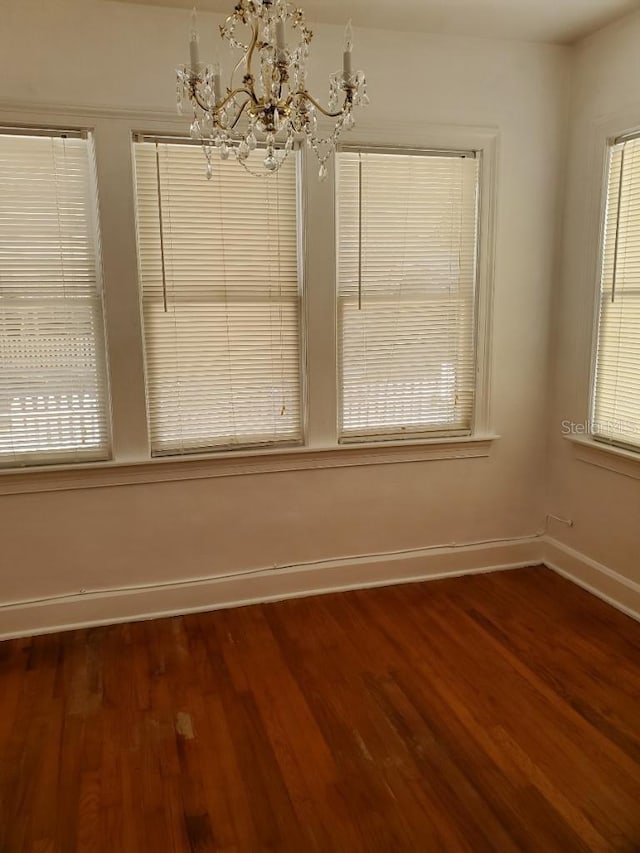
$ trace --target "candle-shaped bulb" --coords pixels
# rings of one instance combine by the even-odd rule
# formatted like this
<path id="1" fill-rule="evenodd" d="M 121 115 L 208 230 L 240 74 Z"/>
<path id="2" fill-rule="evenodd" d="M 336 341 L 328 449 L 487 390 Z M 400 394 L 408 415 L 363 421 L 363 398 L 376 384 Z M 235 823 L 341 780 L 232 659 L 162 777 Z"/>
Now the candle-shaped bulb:
<path id="1" fill-rule="evenodd" d="M 222 90 L 221 85 L 221 66 L 219 61 L 215 60 L 212 67 L 213 77 L 214 100 L 216 105 L 220 103 Z"/>
<path id="2" fill-rule="evenodd" d="M 277 61 L 283 61 L 285 49 L 285 23 L 284 18 L 280 17 L 276 19 L 275 26 L 275 32 L 276 54 Z"/>
<path id="3" fill-rule="evenodd" d="M 347 24 L 345 29 L 344 42 L 344 52 L 352 52 L 353 48 L 353 33 L 352 22 L 350 19 Z"/>
<path id="4" fill-rule="evenodd" d="M 352 75 L 352 61 L 353 39 L 353 31 L 351 21 L 350 19 L 345 29 L 345 32 L 343 58 L 343 77 L 345 83 L 349 83 Z"/>
<path id="5" fill-rule="evenodd" d="M 190 50 L 190 60 L 191 70 L 194 75 L 198 74 L 199 58 L 199 36 L 197 28 L 197 19 L 196 10 L 194 6 L 191 16 L 191 24 L 189 48 Z"/>

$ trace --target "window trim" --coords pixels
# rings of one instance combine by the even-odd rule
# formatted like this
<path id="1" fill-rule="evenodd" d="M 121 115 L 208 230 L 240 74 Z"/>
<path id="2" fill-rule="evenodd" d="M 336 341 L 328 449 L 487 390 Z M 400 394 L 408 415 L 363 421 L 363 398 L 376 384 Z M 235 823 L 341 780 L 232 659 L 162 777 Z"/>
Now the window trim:
<path id="1" fill-rule="evenodd" d="M 125 461 L 111 461 L 65 465 L 34 466 L 0 470 L 0 495 L 31 493 L 190 480 L 311 470 L 462 459 L 491 458 L 494 443 L 501 436 L 488 434 L 421 441 L 379 442 L 343 446 L 275 448 L 175 456 L 151 457 L 147 460 Z"/>
<path id="2" fill-rule="evenodd" d="M 338 151 L 355 151 L 379 153 L 405 153 L 423 156 L 450 156 L 473 155 L 478 162 L 478 172 L 476 276 L 474 343 L 476 377 L 471 431 L 463 434 L 472 439 L 476 436 L 491 434 L 491 398 L 492 347 L 496 225 L 497 172 L 499 149 L 499 132 L 492 128 L 473 128 L 451 125 L 422 125 L 408 126 L 400 132 L 396 126 L 393 131 L 396 137 L 401 136 L 395 143 L 389 143 L 391 129 L 385 129 L 378 124 L 370 125 L 361 122 L 347 144 L 339 146 Z M 439 441 L 457 437 L 454 431 L 443 433 L 425 431 L 417 435 L 413 433 L 404 438 L 400 435 L 357 438 L 345 437 L 337 439 L 339 446 L 353 447 L 375 441 L 382 444 L 394 439 L 410 443 L 422 440 Z M 335 365 L 336 408 L 335 427 L 337 437 L 340 431 L 338 402 L 340 377 L 337 356 L 338 315 L 336 298 L 335 317 L 336 360 Z M 333 233 L 337 235 L 336 206 L 336 179 L 332 181 L 333 191 L 334 226 Z M 337 252 L 334 267 L 337 282 Z M 334 241 L 337 249 L 337 236 Z"/>
<path id="3" fill-rule="evenodd" d="M 300 397 L 300 438 L 276 440 L 267 439 L 259 442 L 242 441 L 235 444 L 205 445 L 184 451 L 166 450 L 153 450 L 151 440 L 151 418 L 149 401 L 148 358 L 144 337 L 144 293 L 142 285 L 142 263 L 138 235 L 138 222 L 139 216 L 136 186 L 136 144 L 153 143 L 201 147 L 201 143 L 184 134 L 184 128 L 182 134 L 153 133 L 137 130 L 131 130 L 131 155 L 133 174 L 133 188 L 135 219 L 135 234 L 137 265 L 136 270 L 139 300 L 139 317 L 142 334 L 145 400 L 148 438 L 148 451 L 150 459 L 180 458 L 187 459 L 204 456 L 218 458 L 223 454 L 249 453 L 260 451 L 299 449 L 307 446 L 307 389 L 305 373 L 307 338 L 304 277 L 305 269 L 303 246 L 305 232 L 304 209 L 301 202 L 305 184 L 302 160 L 306 149 L 300 143 L 296 143 L 292 152 L 295 159 L 296 202 L 297 309 L 299 344 L 298 373 L 298 386 Z M 258 143 L 258 148 L 265 148 L 264 143 Z M 202 179 L 204 180 L 204 159 Z"/>
<path id="4" fill-rule="evenodd" d="M 635 450 L 615 444 L 609 443 L 594 439 L 591 435 L 573 435 L 564 437 L 571 443 L 573 458 L 584 463 L 636 479 L 640 479 L 640 453 Z"/>
<path id="5" fill-rule="evenodd" d="M 574 443 L 585 455 L 585 447 L 594 450 L 601 450 L 615 457 L 622 457 L 627 460 L 638 457 L 640 462 L 640 440 L 637 445 L 611 439 L 594 432 L 590 429 L 595 422 L 597 365 L 598 352 L 600 344 L 600 334 L 602 299 L 602 279 L 604 260 L 605 236 L 607 221 L 607 202 L 611 163 L 611 153 L 614 146 L 635 139 L 640 139 L 640 127 L 636 126 L 621 132 L 606 134 L 601 164 L 601 176 L 598 200 L 598 230 L 595 281 L 592 321 L 587 406 L 589 430 L 586 438 L 574 438 Z M 584 461 L 592 461 L 594 454 L 590 454 L 589 458 L 577 457 Z M 620 466 L 603 466 L 618 471 Z"/>
<path id="6" fill-rule="evenodd" d="M 140 323 L 133 167 L 132 135 L 144 127 L 151 135 L 184 135 L 184 119 L 167 110 L 97 107 L 79 104 L 0 104 L 0 123 L 9 126 L 89 129 L 93 134 L 96 165 L 104 279 L 105 330 L 107 337 L 107 365 L 110 379 L 112 438 L 112 460 L 104 462 L 0 469 L 0 494 L 119 485 L 127 471 L 136 471 L 136 483 L 163 481 L 169 467 L 185 473 L 172 479 L 191 479 L 191 468 L 197 464 L 211 476 L 225 476 L 231 461 L 237 460 L 236 474 L 253 474 L 248 462 L 273 470 L 273 455 L 277 452 L 291 469 L 344 467 L 343 459 L 359 453 L 362 465 L 441 459 L 488 457 L 498 436 L 489 427 L 496 208 L 500 133 L 496 126 L 471 126 L 425 122 L 404 123 L 401 127 L 391 120 L 369 121 L 365 116 L 349 136 L 355 145 L 387 145 L 442 149 L 449 148 L 482 150 L 484 163 L 480 193 L 481 297 L 478 315 L 478 388 L 473 435 L 461 438 L 339 445 L 330 441 L 331 406 L 324 391 L 330 388 L 335 395 L 335 370 L 330 369 L 331 341 L 328 333 L 318 351 L 309 334 L 305 348 L 305 375 L 307 387 L 315 383 L 314 399 L 305 391 L 307 445 L 284 450 L 231 451 L 232 459 L 217 450 L 204 456 L 150 457 L 144 382 L 142 329 Z M 318 183 L 316 163 L 302 150 L 304 232 L 301 249 L 305 264 L 306 299 L 302 308 L 306 315 L 319 306 L 316 299 L 311 307 L 309 295 L 326 289 L 326 280 L 309 282 L 314 272 L 309 266 L 309 256 L 331 251 L 330 246 L 309 239 L 310 224 L 324 224 L 333 208 L 332 179 Z M 298 458 L 315 454 L 325 463 L 302 465 Z M 416 459 L 408 458 L 414 448 Z"/>
<path id="7" fill-rule="evenodd" d="M 584 166 L 595 179 L 589 183 L 584 193 L 581 222 L 584 250 L 565 274 L 591 283 L 585 298 L 578 301 L 573 314 L 576 337 L 572 351 L 568 354 L 575 378 L 574 392 L 557 413 L 551 426 L 554 436 L 560 437 L 561 425 L 566 419 L 579 423 L 588 422 L 590 415 L 601 278 L 601 263 L 602 215 L 607 185 L 608 149 L 610 142 L 640 132 L 637 109 L 626 107 L 591 121 L 582 130 L 584 141 Z M 606 463 L 599 466 L 620 473 L 618 462 L 621 458 L 621 453 L 633 456 L 632 460 L 625 457 L 631 467 L 640 461 L 640 455 L 634 451 L 624 451 L 608 443 L 595 440 L 591 433 L 580 436 L 562 435 L 573 451 L 572 460 L 587 462 L 580 457 L 588 453 L 590 457 Z"/>
<path id="8" fill-rule="evenodd" d="M 480 267 L 481 225 L 481 191 L 483 179 L 483 151 L 468 148 L 452 149 L 418 148 L 406 146 L 385 146 L 345 144 L 338 146 L 337 153 L 404 155 L 423 157 L 473 158 L 478 164 L 478 173 L 476 191 L 476 231 L 474 297 L 473 353 L 475 377 L 473 405 L 469 430 L 452 429 L 420 430 L 393 430 L 353 434 L 341 432 L 342 413 L 344 402 L 340 372 L 339 358 L 336 352 L 336 433 L 338 445 L 354 445 L 371 442 L 406 441 L 418 441 L 428 438 L 437 439 L 473 436 L 476 432 L 475 424 L 479 369 L 478 355 L 479 343 Z M 334 176 L 334 205 L 336 260 L 335 267 L 336 308 L 336 348 L 339 340 L 339 308 L 340 300 L 337 295 L 339 267 L 337 247 L 339 242 L 337 204 L 337 176 Z"/>
<path id="9" fill-rule="evenodd" d="M 34 462 L 12 462 L 5 465 L 0 462 L 0 473 L 13 473 L 27 470 L 56 467 L 72 470 L 79 466 L 98 466 L 114 462 L 112 387 L 110 365 L 107 317 L 105 295 L 99 187 L 96 154 L 95 132 L 90 122 L 56 121 L 50 124 L 46 121 L 30 122 L 20 122 L 11 117 L 5 121 L 0 108 L 0 135 L 58 139 L 72 139 L 85 141 L 86 146 L 88 177 L 87 196 L 89 200 L 88 209 L 88 225 L 92 232 L 95 269 L 95 303 L 100 309 L 100 336 L 102 348 L 102 366 L 98 365 L 98 380 L 102 379 L 105 408 L 105 437 L 106 443 L 104 453 L 90 458 L 68 461 L 61 458 L 60 452 L 47 450 L 34 452 Z"/>

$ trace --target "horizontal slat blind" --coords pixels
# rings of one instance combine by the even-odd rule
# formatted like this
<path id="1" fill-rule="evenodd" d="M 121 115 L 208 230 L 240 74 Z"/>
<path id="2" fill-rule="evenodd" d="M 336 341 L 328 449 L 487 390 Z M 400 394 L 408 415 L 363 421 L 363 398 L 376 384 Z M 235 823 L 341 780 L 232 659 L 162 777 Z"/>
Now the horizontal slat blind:
<path id="1" fill-rule="evenodd" d="M 640 139 L 632 139 L 611 147 L 604 233 L 599 326 L 592 431 L 598 437 L 611 442 L 636 446 L 640 446 Z"/>
<path id="2" fill-rule="evenodd" d="M 139 257 L 145 334 L 148 404 L 152 453 L 175 454 L 215 448 L 300 442 L 302 435 L 300 375 L 300 307 L 298 281 L 297 218 L 297 186 L 295 156 L 291 156 L 277 174 L 269 178 L 255 177 L 234 161 L 214 160 L 212 181 L 205 180 L 201 148 L 189 144 L 135 142 Z M 259 172 L 264 152 L 254 151 L 248 165 Z"/>
<path id="3" fill-rule="evenodd" d="M 345 152 L 338 154 L 338 339 L 341 382 L 341 435 L 342 439 L 417 434 L 429 432 L 466 433 L 471 430 L 475 382 L 475 305 L 478 163 L 474 156 Z"/>
<path id="4" fill-rule="evenodd" d="M 96 265 L 96 216 L 89 140 L 45 135 L 30 136 L 0 131 L 0 466 L 103 459 L 109 456 L 108 402 L 101 295 Z"/>

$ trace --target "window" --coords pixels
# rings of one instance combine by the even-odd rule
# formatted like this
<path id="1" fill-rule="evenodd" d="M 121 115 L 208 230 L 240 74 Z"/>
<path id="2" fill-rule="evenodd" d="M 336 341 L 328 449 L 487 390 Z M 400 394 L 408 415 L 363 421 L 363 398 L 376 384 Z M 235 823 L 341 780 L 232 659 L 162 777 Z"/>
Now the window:
<path id="1" fill-rule="evenodd" d="M 617 444 L 640 448 L 640 138 L 630 138 L 615 143 L 610 147 L 607 192 L 604 224 L 599 317 L 592 413 L 592 432 L 595 438 Z"/>
<path id="2" fill-rule="evenodd" d="M 495 160 L 492 135 L 479 133 L 444 151 L 343 150 L 336 156 L 336 204 L 300 151 L 292 151 L 280 172 L 264 179 L 260 151 L 253 152 L 244 170 L 234 158 L 222 162 L 214 151 L 212 177 L 207 180 L 202 148 L 185 137 L 133 134 L 130 125 L 95 116 L 94 131 L 0 128 L 0 468 L 113 460 L 118 465 L 232 450 L 307 446 L 324 451 L 346 444 L 471 435 L 467 453 L 481 452 L 488 424 L 489 336 L 475 330 L 489 328 L 491 287 L 484 281 L 491 267 L 491 178 Z M 311 183 L 308 189 L 310 277 L 302 288 L 303 207 L 300 184 L 308 166 Z M 102 192 L 103 236 L 98 228 L 97 181 Z M 102 250 L 108 279 L 103 305 Z M 427 448 L 416 453 L 437 455 L 448 450 Z M 335 243 L 337 286 L 332 284 Z"/>
<path id="3" fill-rule="evenodd" d="M 478 161 L 473 153 L 424 152 L 398 153 L 343 151 L 337 157 L 338 351 L 340 440 L 432 434 L 469 434 L 472 428 L 475 381 L 475 299 L 478 214 Z"/>
<path id="4" fill-rule="evenodd" d="M 205 180 L 202 148 L 185 142 L 147 139 L 135 142 L 138 242 L 146 360 L 149 423 L 152 454 L 175 454 L 242 446 L 300 443 L 303 439 L 301 393 L 301 311 L 298 269 L 297 187 L 297 156 L 292 153 L 276 176 L 266 179 L 251 175 L 252 160 L 265 156 L 256 150 L 244 170 L 235 160 L 223 161 L 214 153 L 212 180 Z"/>
<path id="5" fill-rule="evenodd" d="M 101 292 L 97 259 L 96 214 L 91 143 L 77 133 L 0 132 L 0 466 L 106 459 L 110 451 L 108 408 Z"/>

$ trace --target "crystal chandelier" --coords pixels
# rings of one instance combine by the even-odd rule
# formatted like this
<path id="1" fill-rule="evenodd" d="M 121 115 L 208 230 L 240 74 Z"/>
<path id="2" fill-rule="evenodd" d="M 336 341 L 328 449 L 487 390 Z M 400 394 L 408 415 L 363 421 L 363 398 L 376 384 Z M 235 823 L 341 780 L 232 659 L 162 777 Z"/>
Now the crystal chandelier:
<path id="1" fill-rule="evenodd" d="M 364 72 L 352 70 L 353 37 L 350 23 L 346 27 L 342 70 L 331 74 L 328 109 L 324 108 L 306 89 L 306 65 L 312 33 L 305 23 L 303 10 L 292 7 L 287 0 L 238 0 L 232 13 L 220 28 L 221 37 L 234 49 L 243 52 L 232 73 L 229 85 L 223 92 L 220 64 L 204 65 L 199 58 L 199 38 L 194 9 L 190 37 L 190 65 L 177 68 L 177 106 L 181 113 L 185 104 L 192 110 L 191 136 L 202 143 L 206 161 L 206 176 L 211 179 L 213 150 L 217 150 L 223 161 L 233 155 L 249 172 L 248 158 L 259 143 L 265 147 L 264 175 L 276 172 L 290 153 L 297 138 L 304 138 L 317 155 L 321 181 L 327 176 L 327 163 L 343 130 L 349 130 L 354 126 L 353 107 L 368 104 Z M 326 136 L 319 135 L 318 114 L 335 120 L 332 132 Z"/>

